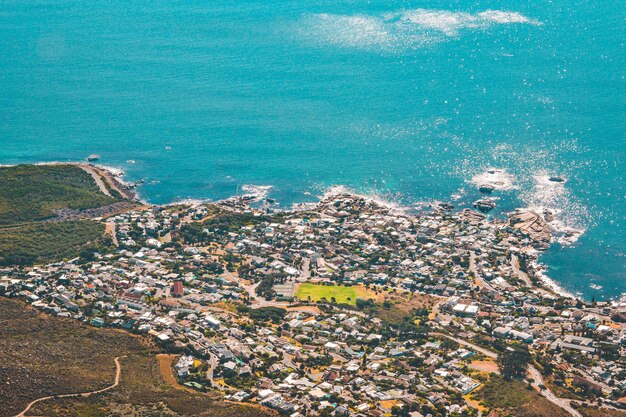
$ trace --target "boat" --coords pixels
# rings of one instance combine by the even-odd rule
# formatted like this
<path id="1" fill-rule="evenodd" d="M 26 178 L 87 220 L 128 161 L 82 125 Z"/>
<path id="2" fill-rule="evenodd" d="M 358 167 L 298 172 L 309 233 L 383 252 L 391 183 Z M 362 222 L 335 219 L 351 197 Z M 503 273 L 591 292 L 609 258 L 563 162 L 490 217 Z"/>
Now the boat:
<path id="1" fill-rule="evenodd" d="M 92 162 L 96 161 L 100 159 L 100 156 L 96 154 L 92 154 L 87 157 L 87 161 Z"/>

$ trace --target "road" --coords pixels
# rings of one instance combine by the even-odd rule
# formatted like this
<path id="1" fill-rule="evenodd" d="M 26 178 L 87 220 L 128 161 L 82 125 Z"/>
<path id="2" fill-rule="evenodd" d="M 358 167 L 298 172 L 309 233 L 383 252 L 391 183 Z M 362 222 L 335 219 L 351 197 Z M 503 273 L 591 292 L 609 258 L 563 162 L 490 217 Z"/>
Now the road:
<path id="1" fill-rule="evenodd" d="M 474 350 L 488 357 L 495 359 L 497 358 L 497 353 L 486 349 L 460 338 L 454 337 L 441 333 L 429 333 L 434 336 L 445 337 L 467 347 L 469 347 Z"/>
<path id="2" fill-rule="evenodd" d="M 77 165 L 92 176 L 96 184 L 99 188 L 101 192 L 107 196 L 112 197 L 112 196 L 108 189 L 104 183 L 101 177 L 94 169 L 87 165 L 81 164 Z"/>
<path id="3" fill-rule="evenodd" d="M 476 256 L 474 251 L 470 249 L 469 255 L 470 253 L 469 264 L 469 269 L 474 275 L 476 283 L 479 287 L 483 287 L 488 289 L 490 291 L 494 292 L 498 292 L 491 284 L 482 278 L 476 266 Z"/>
<path id="4" fill-rule="evenodd" d="M 283 365 L 284 365 L 295 370 L 299 370 L 301 368 L 293 362 L 293 359 L 290 354 L 284 351 L 283 352 L 283 357 L 282 361 Z M 312 381 L 319 382 L 320 378 L 321 378 L 322 374 L 315 375 L 312 373 L 305 370 L 302 370 L 308 378 Z"/>
<path id="5" fill-rule="evenodd" d="M 554 404 L 560 407 L 565 410 L 572 415 L 576 417 L 582 417 L 582 415 L 570 405 L 570 400 L 564 399 L 558 397 L 547 388 L 542 389 L 541 387 L 545 387 L 544 379 L 541 374 L 533 365 L 529 365 L 528 370 L 530 375 L 533 379 L 533 383 L 531 385 L 536 389 L 547 399 Z"/>
<path id="6" fill-rule="evenodd" d="M 530 279 L 527 274 L 520 269 L 520 265 L 518 256 L 515 254 L 511 254 L 511 268 L 512 266 L 514 272 L 520 280 L 524 282 L 524 284 L 528 287 L 533 287 L 533 285 Z"/>
<path id="7" fill-rule="evenodd" d="M 533 381 L 532 385 L 541 395 L 554 404 L 563 409 L 573 416 L 578 417 L 582 417 L 580 413 L 570 406 L 570 400 L 559 398 L 545 386 L 544 380 L 541 374 L 533 365 L 529 365 L 528 370 L 529 375 L 532 377 Z M 497 353 L 476 345 L 463 339 L 439 333 L 431 333 L 432 335 L 445 337 L 467 347 L 468 347 L 490 358 L 497 358 Z M 540 387 L 546 387 L 543 389 Z"/>
<path id="8" fill-rule="evenodd" d="M 217 369 L 219 362 L 218 358 L 212 353 L 209 352 L 209 368 L 207 371 L 207 376 L 210 382 L 211 386 L 212 387 L 219 390 L 220 391 L 226 391 L 226 387 L 223 386 L 215 382 L 213 376 L 213 372 Z"/>
<path id="9" fill-rule="evenodd" d="M 34 404 L 45 401 L 51 399 L 65 398 L 76 397 L 87 397 L 105 392 L 110 390 L 118 386 L 120 381 L 121 375 L 121 365 L 119 361 L 120 357 L 116 357 L 114 360 L 116 367 L 115 379 L 113 384 L 104 388 L 98 390 L 90 391 L 82 393 L 66 394 L 57 395 L 42 397 L 33 401 L 29 403 L 23 411 L 14 417 L 24 417 L 26 414 Z"/>

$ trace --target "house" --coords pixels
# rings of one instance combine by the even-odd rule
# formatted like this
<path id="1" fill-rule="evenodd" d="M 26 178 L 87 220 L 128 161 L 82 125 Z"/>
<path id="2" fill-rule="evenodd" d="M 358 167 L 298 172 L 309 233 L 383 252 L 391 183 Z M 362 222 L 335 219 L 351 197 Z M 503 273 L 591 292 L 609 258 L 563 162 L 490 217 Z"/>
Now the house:
<path id="1" fill-rule="evenodd" d="M 285 283 L 281 284 L 273 285 L 273 289 L 276 294 L 275 298 L 279 301 L 293 301 L 294 299 L 295 287 L 294 283 Z"/>
<path id="2" fill-rule="evenodd" d="M 575 336 L 571 335 L 566 335 L 563 339 L 559 338 L 554 341 L 550 346 L 553 350 L 558 348 L 565 349 L 575 350 L 583 352 L 591 353 L 595 353 L 596 349 L 593 345 L 593 339 L 582 337 Z"/>
<path id="3" fill-rule="evenodd" d="M 171 295 L 175 297 L 182 297 L 184 294 L 184 289 L 183 282 L 181 281 L 177 281 L 172 285 L 171 290 Z"/>

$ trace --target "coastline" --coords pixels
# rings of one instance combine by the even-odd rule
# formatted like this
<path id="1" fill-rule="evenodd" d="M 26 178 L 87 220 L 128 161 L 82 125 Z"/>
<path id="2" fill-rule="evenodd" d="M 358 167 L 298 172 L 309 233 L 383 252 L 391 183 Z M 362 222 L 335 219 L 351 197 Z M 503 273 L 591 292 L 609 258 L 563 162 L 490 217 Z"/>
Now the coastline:
<path id="1" fill-rule="evenodd" d="M 70 161 L 66 162 L 60 161 L 50 161 L 48 162 L 36 162 L 31 164 L 34 165 L 47 166 L 52 165 L 71 165 L 79 167 L 90 173 L 94 172 L 98 175 L 106 179 L 109 185 L 127 199 L 133 201 L 146 204 L 151 204 L 146 201 L 141 199 L 134 185 L 128 182 L 123 180 L 125 173 L 124 169 L 100 164 L 96 164 L 85 162 L 76 162 Z M 15 166 L 21 164 L 4 164 L 3 166 Z"/>
<path id="2" fill-rule="evenodd" d="M 151 207 L 169 207 L 177 205 L 196 205 L 211 204 L 227 206 L 228 201 L 245 206 L 252 202 L 257 202 L 267 198 L 267 193 L 272 186 L 246 186 L 250 192 L 244 195 L 228 197 L 220 200 L 202 199 L 186 199 L 160 204 L 154 204 L 141 197 L 138 189 L 141 182 L 130 183 L 124 180 L 125 173 L 124 169 L 107 165 L 72 161 L 65 162 L 61 161 L 34 162 L 32 165 L 72 165 L 77 166 L 89 172 L 93 172 L 106 179 L 110 186 L 116 190 L 125 198 Z M 436 201 L 421 205 L 417 212 L 410 207 L 386 200 L 379 195 L 370 195 L 361 193 L 342 185 L 335 185 L 327 188 L 318 198 L 317 202 L 294 204 L 289 208 L 279 209 L 280 212 L 297 212 L 315 208 L 327 201 L 341 195 L 347 195 L 363 199 L 369 203 L 377 205 L 395 215 L 404 216 L 419 216 L 419 213 L 431 213 L 442 209 Z M 538 260 L 540 254 L 550 249 L 541 250 L 533 249 L 535 259 L 530 264 L 536 277 L 541 283 L 543 287 L 558 296 L 571 299 L 582 299 L 573 293 L 564 289 L 560 284 L 545 274 L 546 266 Z M 485 221 L 498 223 L 502 221 L 497 219 L 489 219 Z M 559 241 L 553 232 L 551 243 Z M 254 189 L 262 190 L 259 196 L 253 193 Z M 2 164 L 1 166 L 15 166 L 21 164 Z M 453 212 L 460 212 L 460 210 L 453 210 Z"/>

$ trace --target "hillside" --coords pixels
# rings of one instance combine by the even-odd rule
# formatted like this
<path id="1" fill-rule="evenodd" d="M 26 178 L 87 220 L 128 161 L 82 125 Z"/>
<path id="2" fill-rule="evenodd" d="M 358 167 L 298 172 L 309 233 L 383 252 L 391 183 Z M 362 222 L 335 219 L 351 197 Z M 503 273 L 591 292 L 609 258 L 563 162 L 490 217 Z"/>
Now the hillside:
<path id="1" fill-rule="evenodd" d="M 98 187 L 91 175 L 76 165 L 19 165 L 0 168 L 0 225 L 6 225 L 43 220 L 55 217 L 57 210 L 64 209 L 81 210 L 100 207 L 116 203 L 122 199 L 103 194 Z"/>
<path id="2" fill-rule="evenodd" d="M 27 415 L 71 416 L 148 415 L 175 417 L 183 416 L 246 417 L 274 415 L 262 409 L 250 406 L 227 403 L 212 396 L 182 389 L 167 383 L 159 367 L 156 352 L 147 341 L 123 331 L 108 329 L 97 329 L 74 320 L 45 316 L 19 302 L 0 298 L 0 354 L 4 359 L 0 371 L 0 417 L 12 416 L 22 411 L 28 402 L 44 396 L 68 393 L 77 393 L 100 389 L 113 383 L 116 367 L 113 358 L 120 357 L 121 377 L 119 386 L 107 392 L 89 397 L 71 398 L 44 401 L 35 405 Z"/>
<path id="3" fill-rule="evenodd" d="M 87 173 L 88 167 L 82 168 L 76 165 L 20 165 L 0 168 L 0 265 L 11 265 L 15 264 L 28 265 L 38 262 L 45 262 L 74 257 L 84 250 L 101 250 L 107 245 L 104 236 L 105 227 L 102 223 L 88 220 L 100 216 L 110 214 L 135 205 L 122 196 L 108 180 L 94 169 Z"/>

